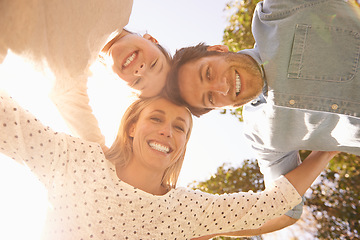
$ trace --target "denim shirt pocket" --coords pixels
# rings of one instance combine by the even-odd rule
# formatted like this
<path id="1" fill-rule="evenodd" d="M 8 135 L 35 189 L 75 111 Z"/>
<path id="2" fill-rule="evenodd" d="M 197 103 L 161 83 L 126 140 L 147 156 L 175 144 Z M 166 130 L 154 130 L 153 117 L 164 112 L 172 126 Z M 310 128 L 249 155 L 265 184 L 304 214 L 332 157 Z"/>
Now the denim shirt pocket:
<path id="1" fill-rule="evenodd" d="M 304 25 L 298 24 L 295 29 L 295 33 L 293 43 L 291 56 L 289 64 L 287 77 L 290 79 L 298 79 L 315 81 L 346 82 L 350 81 L 354 78 L 359 66 L 360 44 L 360 33 L 347 29 L 336 26 L 318 25 Z"/>

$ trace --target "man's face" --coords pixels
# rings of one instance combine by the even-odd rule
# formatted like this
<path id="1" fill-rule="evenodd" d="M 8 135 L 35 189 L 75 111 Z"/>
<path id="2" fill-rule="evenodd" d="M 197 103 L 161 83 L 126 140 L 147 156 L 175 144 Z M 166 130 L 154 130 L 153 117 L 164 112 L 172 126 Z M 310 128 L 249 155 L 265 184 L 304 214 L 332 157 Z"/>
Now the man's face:
<path id="1" fill-rule="evenodd" d="M 183 99 L 191 106 L 199 108 L 215 108 L 229 106 L 241 106 L 258 96 L 261 92 L 264 83 L 259 69 L 256 62 L 250 56 L 237 53 L 230 53 L 226 52 L 218 55 L 204 57 L 194 61 L 184 64 L 179 70 L 178 77 L 180 93 Z"/>

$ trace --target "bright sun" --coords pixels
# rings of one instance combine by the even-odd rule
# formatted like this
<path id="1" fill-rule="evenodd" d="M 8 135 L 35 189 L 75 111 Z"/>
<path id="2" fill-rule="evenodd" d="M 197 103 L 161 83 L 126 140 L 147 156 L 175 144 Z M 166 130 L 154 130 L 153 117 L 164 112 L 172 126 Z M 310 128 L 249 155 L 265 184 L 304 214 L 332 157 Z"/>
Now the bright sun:
<path id="1" fill-rule="evenodd" d="M 46 190 L 28 168 L 0 154 L 0 187 L 1 191 L 0 206 L 0 239 L 13 240 L 31 240 L 40 239 L 46 216 L 46 211 L 48 206 Z M 48 96 L 50 91 L 53 77 L 48 74 L 44 75 L 42 72 L 38 71 L 29 63 L 9 52 L 4 62 L 0 64 L 0 88 L 4 90 L 18 102 L 23 108 L 27 109 L 45 124 L 57 131 L 70 133 L 65 123 Z M 131 101 L 129 89 L 125 86 L 123 82 L 108 76 L 101 67 L 95 65 L 94 74 L 88 81 L 90 99 L 96 99 L 96 101 L 91 105 L 107 142 L 111 143 L 115 137 L 122 113 Z M 117 103 L 116 108 L 111 111 L 106 107 L 110 101 Z"/>

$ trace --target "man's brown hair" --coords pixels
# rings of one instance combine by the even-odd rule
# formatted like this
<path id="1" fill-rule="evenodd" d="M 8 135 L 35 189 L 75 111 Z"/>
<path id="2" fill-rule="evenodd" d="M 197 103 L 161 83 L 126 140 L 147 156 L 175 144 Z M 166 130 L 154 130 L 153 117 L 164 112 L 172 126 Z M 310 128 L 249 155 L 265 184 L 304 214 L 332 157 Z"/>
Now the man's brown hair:
<path id="1" fill-rule="evenodd" d="M 201 58 L 209 56 L 218 55 L 222 53 L 214 51 L 209 51 L 207 50 L 209 46 L 203 43 L 199 43 L 198 45 L 184 48 L 178 49 L 173 57 L 171 70 L 168 75 L 167 81 L 162 93 L 165 97 L 171 100 L 177 104 L 184 105 L 190 110 L 192 114 L 198 117 L 212 110 L 212 108 L 199 108 L 191 106 L 183 99 L 180 92 L 178 74 L 180 68 L 185 64 L 190 62 L 195 61 Z"/>

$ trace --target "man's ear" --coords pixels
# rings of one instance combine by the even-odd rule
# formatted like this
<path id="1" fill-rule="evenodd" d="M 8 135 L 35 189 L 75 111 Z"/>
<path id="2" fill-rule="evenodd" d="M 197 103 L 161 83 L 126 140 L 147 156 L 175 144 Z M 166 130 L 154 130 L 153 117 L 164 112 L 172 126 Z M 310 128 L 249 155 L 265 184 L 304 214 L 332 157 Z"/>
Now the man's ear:
<path id="1" fill-rule="evenodd" d="M 212 45 L 214 46 L 210 46 L 206 49 L 209 51 L 225 52 L 229 52 L 229 50 L 228 46 L 224 45 Z"/>
<path id="2" fill-rule="evenodd" d="M 143 35 L 143 39 L 144 38 L 151 41 L 152 42 L 156 44 L 158 44 L 158 42 L 156 38 L 155 38 L 151 35 L 146 33 L 146 34 Z"/>

